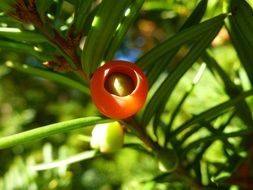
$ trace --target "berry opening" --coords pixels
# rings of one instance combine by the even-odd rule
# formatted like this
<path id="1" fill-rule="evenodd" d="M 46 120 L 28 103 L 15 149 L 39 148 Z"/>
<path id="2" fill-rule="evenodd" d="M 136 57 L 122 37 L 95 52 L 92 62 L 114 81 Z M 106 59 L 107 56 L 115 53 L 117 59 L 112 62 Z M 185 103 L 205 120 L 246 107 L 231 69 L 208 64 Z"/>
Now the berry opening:
<path id="1" fill-rule="evenodd" d="M 105 89 L 110 93 L 121 97 L 126 96 L 130 94 L 134 91 L 135 87 L 135 84 L 132 78 L 129 76 L 125 74 L 121 73 L 112 73 L 112 74 L 108 76 L 105 82 Z"/>

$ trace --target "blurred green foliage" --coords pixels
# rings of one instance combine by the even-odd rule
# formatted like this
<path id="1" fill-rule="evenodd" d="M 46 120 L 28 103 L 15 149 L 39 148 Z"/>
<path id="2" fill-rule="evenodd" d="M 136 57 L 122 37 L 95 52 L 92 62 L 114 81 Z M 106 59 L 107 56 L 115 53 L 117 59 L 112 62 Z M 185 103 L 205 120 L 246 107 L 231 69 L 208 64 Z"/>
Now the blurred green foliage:
<path id="1" fill-rule="evenodd" d="M 148 124 L 146 128 L 151 137 L 161 144 L 168 144 L 174 148 L 179 156 L 182 169 L 174 173 L 163 173 L 159 171 L 155 153 L 146 150 L 139 139 L 130 131 L 126 136 L 124 149 L 114 154 L 102 155 L 98 153 L 84 154 L 90 150 L 89 137 L 93 126 L 51 136 L 41 140 L 31 142 L 0 150 L 0 189 L 7 190 L 42 190 L 51 189 L 64 190 L 77 189 L 100 190 L 133 189 L 142 190 L 195 189 L 205 188 L 212 189 L 242 189 L 246 187 L 248 180 L 253 180 L 252 167 L 252 143 L 247 135 L 252 133 L 252 120 L 253 98 L 247 96 L 252 96 L 252 85 L 250 69 L 244 69 L 248 62 L 244 57 L 251 54 L 252 48 L 239 52 L 246 45 L 252 46 L 252 36 L 242 31 L 246 40 L 245 44 L 231 40 L 231 36 L 238 36 L 237 30 L 229 30 L 230 25 L 227 17 L 224 25 L 209 47 L 201 46 L 203 50 L 199 52 L 194 65 L 189 67 L 176 83 L 169 96 L 169 101 L 163 101 L 155 107 L 149 106 L 156 112 L 151 117 L 141 119 Z M 50 124 L 98 114 L 89 95 L 88 85 L 72 72 L 58 72 L 58 75 L 51 75 L 57 68 L 44 68 L 42 63 L 56 57 L 64 57 L 72 67 L 75 62 L 58 44 L 47 43 L 48 39 L 34 30 L 34 26 L 15 21 L 12 17 L 5 13 L 8 3 L 4 0 L 0 5 L 0 73 L 0 138 Z M 115 59 L 139 60 L 140 65 L 147 68 L 147 74 L 151 79 L 151 70 L 156 71 L 152 65 L 166 63 L 155 78 L 149 93 L 149 102 L 170 74 L 200 42 L 205 40 L 206 36 L 201 36 L 178 47 L 160 57 L 153 57 L 156 62 L 146 66 L 139 58 L 182 30 L 182 26 L 198 4 L 198 0 L 147 0 L 143 4 L 139 12 L 135 13 L 132 23 L 125 36 L 117 36 L 124 41 L 118 44 L 119 48 L 109 47 L 111 54 L 104 57 L 95 57 L 102 60 L 108 58 L 117 50 L 114 56 Z M 72 27 L 86 36 L 92 25 L 92 21 L 97 10 L 95 6 L 99 1 L 64 0 L 37 0 L 37 6 L 42 20 L 46 20 L 65 37 L 71 32 Z M 230 1 L 209 0 L 201 22 L 210 19 L 227 11 Z M 25 33 L 8 35 L 3 29 L 9 27 L 31 32 L 37 37 L 31 38 Z M 47 169 L 40 170 L 38 166 L 50 163 L 61 159 L 72 164 L 60 163 L 59 167 Z M 22 64 L 39 69 L 34 71 L 34 76 L 23 68 Z M 83 66 L 93 71 L 100 62 L 96 60 L 93 66 Z M 143 109 L 138 118 L 146 114 L 150 114 L 149 110 Z M 87 46 L 87 50 L 97 55 L 93 47 Z M 90 10 L 89 15 L 82 11 L 82 6 Z M 109 40 L 103 44 L 110 44 L 110 33 L 106 34 Z M 80 58 L 82 53 L 79 48 L 77 53 Z M 82 17 L 76 16 L 73 12 L 79 13 Z M 39 70 L 47 71 L 41 75 Z M 66 82 L 62 76 L 71 80 Z M 244 1 L 249 3 L 252 8 L 252 1 Z M 239 182 L 235 180 L 242 179 L 246 180 Z M 253 26 L 252 20 L 248 27 Z M 252 9 L 249 15 L 253 17 Z M 247 169 L 242 169 L 240 163 Z M 117 23 L 110 28 L 117 27 Z M 167 57 L 172 57 L 168 62 Z M 252 69 L 252 64 L 247 67 Z M 92 35 L 100 36 L 100 33 Z M 88 57 L 91 61 L 94 57 Z"/>

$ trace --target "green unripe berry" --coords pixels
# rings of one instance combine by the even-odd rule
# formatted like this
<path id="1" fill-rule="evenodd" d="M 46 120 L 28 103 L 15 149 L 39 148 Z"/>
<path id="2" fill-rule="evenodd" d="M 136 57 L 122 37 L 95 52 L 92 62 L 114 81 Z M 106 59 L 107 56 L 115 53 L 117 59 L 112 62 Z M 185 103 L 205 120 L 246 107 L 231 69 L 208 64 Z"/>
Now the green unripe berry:
<path id="1" fill-rule="evenodd" d="M 176 152 L 172 149 L 162 149 L 157 152 L 158 164 L 159 169 L 163 172 L 172 172 L 177 168 L 178 164 L 178 158 Z"/>
<path id="2" fill-rule="evenodd" d="M 133 80 L 128 76 L 124 74 L 120 73 L 115 73 L 111 75 L 106 79 L 105 86 L 106 90 L 111 93 L 118 96 L 126 96 L 130 94 L 134 90 L 135 86 Z"/>
<path id="3" fill-rule="evenodd" d="M 99 152 L 108 153 L 114 152 L 118 150 L 122 147 L 124 139 L 124 132 L 123 128 L 119 122 L 115 121 L 110 123 L 100 124 L 95 125 L 95 126 L 92 132 L 91 142 L 90 143 L 92 148 L 98 149 L 101 151 Z"/>

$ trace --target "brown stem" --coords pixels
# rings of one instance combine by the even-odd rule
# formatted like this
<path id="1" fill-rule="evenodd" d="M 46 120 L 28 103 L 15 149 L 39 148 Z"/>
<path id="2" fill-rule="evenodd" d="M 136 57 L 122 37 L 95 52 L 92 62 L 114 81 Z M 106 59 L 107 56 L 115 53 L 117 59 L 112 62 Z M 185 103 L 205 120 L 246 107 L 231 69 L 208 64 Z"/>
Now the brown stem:
<path id="1" fill-rule="evenodd" d="M 80 39 L 69 36 L 65 38 L 54 28 L 50 25 L 46 23 L 43 22 L 38 13 L 36 9 L 36 4 L 35 0 L 30 0 L 26 3 L 25 0 L 17 0 L 12 6 L 14 7 L 15 11 L 16 12 L 13 12 L 9 13 L 9 15 L 20 21 L 24 23 L 30 23 L 34 25 L 51 43 L 55 45 L 63 51 L 65 55 L 67 55 L 73 62 L 76 68 L 72 69 L 73 70 L 82 70 L 81 62 L 80 58 L 77 54 L 76 49 L 78 47 Z M 82 77 L 88 80 L 88 79 L 87 75 L 83 72 Z"/>
<path id="2" fill-rule="evenodd" d="M 133 127 L 135 131 L 136 131 L 138 136 L 147 146 L 153 150 L 157 150 L 161 148 L 160 147 L 158 143 L 152 140 L 150 136 L 146 133 L 145 129 L 132 117 L 125 119 L 125 122 Z"/>
<path id="3" fill-rule="evenodd" d="M 152 140 L 150 136 L 146 133 L 145 129 L 132 117 L 131 117 L 124 120 L 127 124 L 131 125 L 137 133 L 138 137 L 145 143 L 145 145 L 152 149 L 152 150 L 156 152 L 162 149 L 158 143 Z M 189 185 L 190 183 L 192 188 L 193 186 L 195 190 L 196 189 L 200 190 L 204 189 L 202 185 L 202 184 L 197 181 L 189 175 L 182 165 L 180 165 L 180 163 L 175 172 L 176 175 L 180 177 L 185 176 L 188 181 Z"/>
<path id="4" fill-rule="evenodd" d="M 78 68 L 78 69 L 75 70 L 75 72 L 84 82 L 89 83 L 89 79 L 90 79 L 83 70 L 83 69 Z"/>

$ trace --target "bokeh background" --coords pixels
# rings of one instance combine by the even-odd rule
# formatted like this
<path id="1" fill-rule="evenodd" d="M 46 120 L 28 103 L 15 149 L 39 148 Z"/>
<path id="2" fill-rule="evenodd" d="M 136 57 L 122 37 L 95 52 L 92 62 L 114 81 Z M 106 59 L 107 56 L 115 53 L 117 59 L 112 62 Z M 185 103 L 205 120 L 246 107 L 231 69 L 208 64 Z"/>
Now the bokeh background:
<path id="1" fill-rule="evenodd" d="M 159 178 L 155 180 L 160 174 L 155 157 L 151 155 L 125 147 L 117 153 L 93 158 L 47 170 L 40 171 L 32 170 L 31 165 L 50 162 L 54 160 L 65 159 L 90 149 L 89 138 L 93 126 L 83 129 L 77 130 L 64 134 L 55 135 L 42 140 L 16 146 L 12 148 L 0 150 L 0 189 L 7 190 L 68 190 L 72 189 L 103 190 L 114 190 L 118 189 L 127 190 L 155 190 L 178 189 L 190 189 L 191 185 L 185 177 L 168 176 L 168 183 L 159 183 Z M 12 51 L 8 49 L 0 48 L 0 136 L 5 136 L 53 123 L 86 116 L 98 114 L 89 96 L 77 90 L 50 80 L 23 72 L 13 66 L 13 63 L 22 64 L 27 64 L 32 66 L 43 67 L 42 63 L 33 56 Z M 156 45 L 175 34 L 197 4 L 198 0 L 146 0 L 135 23 L 129 30 L 123 43 L 114 58 L 133 61 Z M 168 121 L 171 107 L 175 107 L 175 102 L 178 102 L 178 97 L 182 97 L 188 90 L 191 94 L 185 103 L 175 123 L 181 123 L 195 114 L 229 98 L 223 88 L 220 81 L 207 69 L 205 63 L 199 63 L 189 70 L 179 83 L 164 114 L 164 121 Z M 233 81 L 241 84 L 245 90 L 250 89 L 250 84 L 246 74 L 242 68 L 235 51 L 232 46 L 226 30 L 222 29 L 219 34 L 212 43 L 214 56 Z M 73 6 L 64 0 L 60 19 L 56 26 L 64 32 L 72 17 Z M 226 5 L 226 1 L 213 0 L 209 1 L 205 18 L 210 18 L 221 13 Z M 218 140 L 212 146 L 205 158 L 217 162 L 226 162 L 225 158 L 220 150 L 221 144 Z M 137 143 L 141 141 L 129 133 L 125 139 L 126 143 Z M 187 49 L 182 48 L 175 59 L 175 63 L 184 56 Z M 228 130 L 243 128 L 242 121 L 234 121 L 237 125 L 231 126 Z M 204 130 L 192 137 L 189 141 L 196 139 L 200 136 L 204 136 L 208 133 Z M 5 16 L 0 14 L 0 26 L 5 27 Z M 54 5 L 49 10 L 55 12 Z M 252 98 L 247 100 L 253 105 Z M 201 77 L 195 75 L 201 71 Z M 159 86 L 159 80 L 153 90 Z"/>

